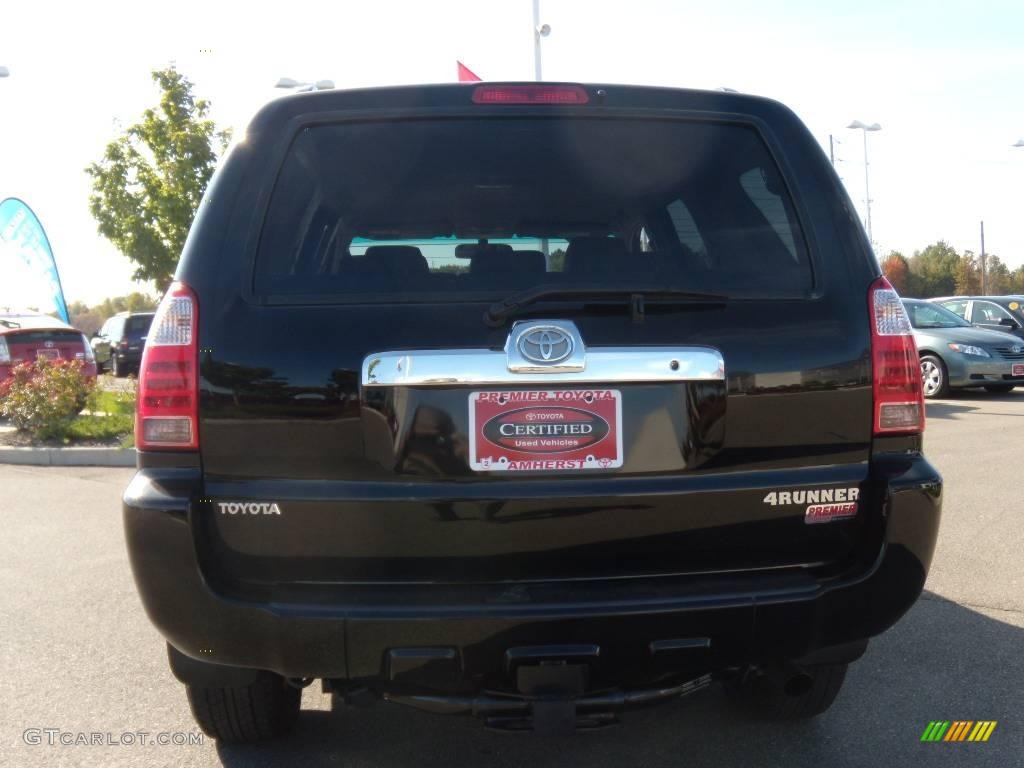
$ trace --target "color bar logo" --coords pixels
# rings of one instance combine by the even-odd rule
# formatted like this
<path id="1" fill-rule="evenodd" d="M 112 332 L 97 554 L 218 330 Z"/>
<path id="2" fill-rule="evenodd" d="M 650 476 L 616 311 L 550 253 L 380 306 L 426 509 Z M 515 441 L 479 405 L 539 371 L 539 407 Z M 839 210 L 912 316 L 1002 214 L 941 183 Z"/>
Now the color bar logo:
<path id="1" fill-rule="evenodd" d="M 928 724 L 921 738 L 922 742 L 952 741 L 957 742 L 968 741 L 977 742 L 988 741 L 998 721 L 933 721 Z"/>

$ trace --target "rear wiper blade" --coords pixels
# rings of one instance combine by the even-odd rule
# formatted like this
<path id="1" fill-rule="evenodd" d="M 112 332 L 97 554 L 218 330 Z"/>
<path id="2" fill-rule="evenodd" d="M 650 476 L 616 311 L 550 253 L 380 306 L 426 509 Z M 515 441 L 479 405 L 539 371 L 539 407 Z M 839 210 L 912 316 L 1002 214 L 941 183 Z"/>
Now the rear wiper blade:
<path id="1" fill-rule="evenodd" d="M 1 324 L 8 328 L 14 329 L 21 328 L 21 324 L 16 322 L 3 319 L 0 319 L 0 324 Z"/>
<path id="2" fill-rule="evenodd" d="M 500 327 L 506 319 L 539 299 L 551 297 L 573 297 L 638 296 L 648 298 L 664 296 L 682 300 L 705 301 L 724 301 L 730 297 L 724 295 L 684 289 L 665 285 L 644 285 L 628 286 L 588 285 L 563 286 L 548 284 L 542 284 L 515 293 L 506 298 L 491 305 L 484 314 L 484 322 L 491 327 Z"/>

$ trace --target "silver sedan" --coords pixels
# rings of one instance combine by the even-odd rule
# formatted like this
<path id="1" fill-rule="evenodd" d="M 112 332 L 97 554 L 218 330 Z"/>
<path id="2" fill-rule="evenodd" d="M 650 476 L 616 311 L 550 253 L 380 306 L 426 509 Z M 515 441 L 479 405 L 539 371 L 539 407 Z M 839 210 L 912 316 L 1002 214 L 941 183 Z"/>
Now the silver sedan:
<path id="1" fill-rule="evenodd" d="M 904 299 L 903 303 L 909 314 L 920 358 L 924 396 L 929 398 L 946 396 L 952 388 L 983 387 L 990 392 L 1007 392 L 1019 385 L 1024 385 L 1024 341 L 1010 334 L 977 328 L 955 314 L 936 304 L 920 300 Z"/>

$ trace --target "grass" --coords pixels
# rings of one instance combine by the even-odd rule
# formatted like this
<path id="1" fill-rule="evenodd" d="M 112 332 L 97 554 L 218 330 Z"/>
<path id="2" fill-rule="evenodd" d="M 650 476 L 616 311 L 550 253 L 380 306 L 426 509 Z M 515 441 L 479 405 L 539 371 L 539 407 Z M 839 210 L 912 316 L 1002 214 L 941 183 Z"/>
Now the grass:
<path id="1" fill-rule="evenodd" d="M 134 423 L 135 398 L 134 393 L 101 390 L 97 388 L 90 396 L 87 406 L 88 413 L 78 415 L 68 428 L 66 437 L 72 440 L 108 440 L 122 436 L 121 446 L 126 448 L 134 445 L 133 427 Z"/>
<path id="2" fill-rule="evenodd" d="M 133 393 L 97 389 L 94 392 L 87 407 L 92 412 L 100 411 L 110 414 L 130 416 L 134 414 L 135 406 L 135 397 Z"/>

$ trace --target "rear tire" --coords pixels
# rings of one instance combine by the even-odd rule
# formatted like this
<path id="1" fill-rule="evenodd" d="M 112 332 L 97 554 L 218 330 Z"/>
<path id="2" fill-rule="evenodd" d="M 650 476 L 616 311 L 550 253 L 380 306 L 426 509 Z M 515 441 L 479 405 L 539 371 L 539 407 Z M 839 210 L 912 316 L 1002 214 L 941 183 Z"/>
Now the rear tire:
<path id="1" fill-rule="evenodd" d="M 803 668 L 809 678 L 794 682 L 789 674 L 780 669 L 759 674 L 746 681 L 730 684 L 729 691 L 731 698 L 749 714 L 760 719 L 775 720 L 799 720 L 812 718 L 823 713 L 831 707 L 841 689 L 849 665 L 844 663 L 810 666 Z"/>
<path id="2" fill-rule="evenodd" d="M 110 371 L 113 377 L 118 378 L 122 376 L 123 372 L 117 360 L 116 356 L 112 351 L 110 361 Z"/>
<path id="3" fill-rule="evenodd" d="M 1015 387 L 1015 385 L 987 385 L 983 388 L 987 391 L 991 393 L 1001 393 L 1003 394 L 1011 392 Z"/>
<path id="4" fill-rule="evenodd" d="M 261 672 L 253 683 L 240 687 L 208 687 L 185 685 L 193 717 L 204 733 L 224 743 L 253 743 L 279 738 L 290 730 L 300 710 L 301 691 L 287 683 L 283 677 L 269 672 Z"/>
<path id="5" fill-rule="evenodd" d="M 947 396 L 950 390 L 948 372 L 944 363 L 940 358 L 934 355 L 927 354 L 921 356 L 920 361 L 924 398 L 939 398 Z"/>

